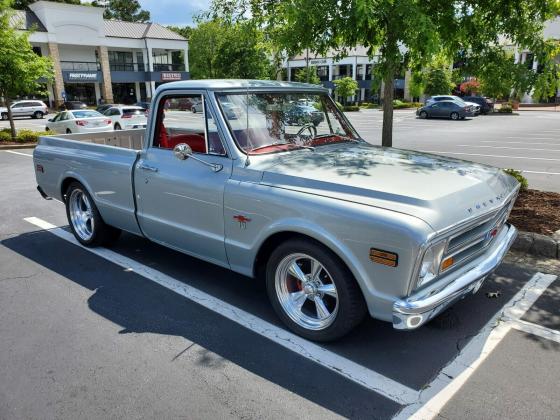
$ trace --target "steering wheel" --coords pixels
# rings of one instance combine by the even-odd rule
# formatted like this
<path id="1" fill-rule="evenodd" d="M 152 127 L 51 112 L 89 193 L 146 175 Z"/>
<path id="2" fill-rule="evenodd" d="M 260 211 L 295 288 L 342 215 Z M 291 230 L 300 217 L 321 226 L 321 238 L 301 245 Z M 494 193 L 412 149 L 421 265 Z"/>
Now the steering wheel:
<path id="1" fill-rule="evenodd" d="M 296 140 L 295 144 L 301 145 L 305 145 L 312 141 L 316 136 L 317 134 L 317 130 L 314 124 L 310 123 L 306 123 L 308 124 L 303 125 L 301 129 L 299 129 L 295 136 L 296 136 Z M 306 130 L 310 132 L 307 135 L 303 134 Z"/>

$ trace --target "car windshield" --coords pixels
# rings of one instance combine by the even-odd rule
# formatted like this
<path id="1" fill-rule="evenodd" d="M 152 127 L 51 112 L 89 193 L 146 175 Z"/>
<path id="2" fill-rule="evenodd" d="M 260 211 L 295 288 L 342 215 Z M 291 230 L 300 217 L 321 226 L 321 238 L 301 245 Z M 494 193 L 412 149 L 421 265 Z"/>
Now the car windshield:
<path id="1" fill-rule="evenodd" d="M 104 116 L 100 113 L 96 111 L 91 110 L 88 110 L 84 111 L 73 111 L 72 114 L 73 114 L 75 118 L 87 118 L 98 117 L 102 117 Z"/>
<path id="2" fill-rule="evenodd" d="M 261 93 L 232 93 L 216 95 L 223 113 L 237 144 L 246 154 L 260 154 L 277 152 L 300 148 L 312 147 L 335 143 L 356 141 L 359 137 L 328 96 L 320 93 L 292 93 L 265 92 Z"/>

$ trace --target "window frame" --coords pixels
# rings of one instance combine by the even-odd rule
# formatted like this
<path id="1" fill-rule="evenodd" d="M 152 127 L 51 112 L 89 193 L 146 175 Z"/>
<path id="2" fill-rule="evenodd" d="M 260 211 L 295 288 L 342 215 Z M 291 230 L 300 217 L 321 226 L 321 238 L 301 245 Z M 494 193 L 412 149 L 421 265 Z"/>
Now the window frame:
<path id="1" fill-rule="evenodd" d="M 161 123 L 161 117 L 165 108 L 164 104 L 167 99 L 175 99 L 200 97 L 201 101 L 196 103 L 202 103 L 202 117 L 204 121 L 204 137 L 206 153 L 197 152 L 193 151 L 193 154 L 228 158 L 229 154 L 227 145 L 223 135 L 218 125 L 215 113 L 209 106 L 209 102 L 206 91 L 200 90 L 191 90 L 178 92 L 171 90 L 162 92 L 157 98 L 155 105 L 155 114 L 152 138 L 149 141 L 148 148 L 156 150 L 167 150 L 173 153 L 173 149 L 167 149 L 155 145 L 155 141 L 159 138 Z M 224 152 L 223 154 L 211 153 L 209 151 L 208 122 L 207 112 L 208 111 L 216 126 L 216 132 Z"/>

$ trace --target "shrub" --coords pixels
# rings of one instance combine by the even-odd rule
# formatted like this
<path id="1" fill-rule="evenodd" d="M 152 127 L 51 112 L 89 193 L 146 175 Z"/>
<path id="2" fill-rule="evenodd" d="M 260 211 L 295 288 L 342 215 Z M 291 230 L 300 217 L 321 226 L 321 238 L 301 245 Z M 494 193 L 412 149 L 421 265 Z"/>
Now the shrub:
<path id="1" fill-rule="evenodd" d="M 516 170 L 512 169 L 503 169 L 503 171 L 509 175 L 514 177 L 521 185 L 520 189 L 523 191 L 527 189 L 528 187 L 528 180 L 523 176 L 521 171 Z"/>
<path id="2" fill-rule="evenodd" d="M 346 112 L 355 112 L 360 110 L 360 107 L 356 105 L 348 105 L 341 108 Z"/>
<path id="3" fill-rule="evenodd" d="M 12 141 L 12 139 L 10 131 L 2 130 L 0 132 L 0 142 L 7 142 Z"/>
<path id="4" fill-rule="evenodd" d="M 501 105 L 501 106 L 498 110 L 499 113 L 511 113 L 513 112 L 513 108 L 511 103 L 509 102 Z"/>
<path id="5" fill-rule="evenodd" d="M 26 143 L 32 143 L 37 142 L 39 137 L 42 136 L 51 134 L 48 132 L 40 131 L 35 131 L 23 129 L 19 131 L 16 140 L 17 142 Z"/>
<path id="6" fill-rule="evenodd" d="M 394 100 L 393 103 L 393 108 L 395 109 L 412 108 L 424 106 L 420 103 L 414 102 L 404 102 L 400 100 Z"/>

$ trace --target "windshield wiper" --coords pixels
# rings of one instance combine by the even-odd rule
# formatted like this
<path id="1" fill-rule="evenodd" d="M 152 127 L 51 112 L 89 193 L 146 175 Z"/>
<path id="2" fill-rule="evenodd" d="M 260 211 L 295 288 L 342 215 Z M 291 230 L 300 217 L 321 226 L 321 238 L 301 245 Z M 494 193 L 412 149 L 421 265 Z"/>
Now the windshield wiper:
<path id="1" fill-rule="evenodd" d="M 292 146 L 296 148 L 301 148 L 308 149 L 314 151 L 315 149 L 316 148 L 310 146 L 300 145 L 294 143 L 286 142 L 275 142 L 270 144 L 261 146 L 258 147 L 250 150 L 249 153 L 250 153 L 263 149 L 270 147 L 277 146 L 288 145 Z"/>

